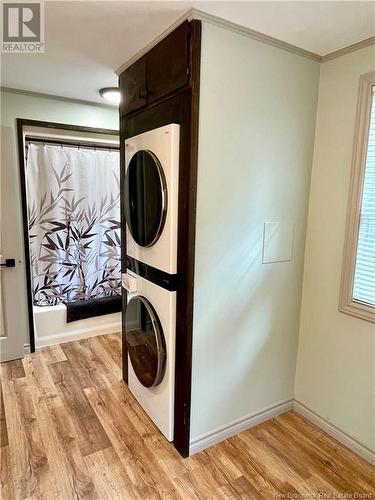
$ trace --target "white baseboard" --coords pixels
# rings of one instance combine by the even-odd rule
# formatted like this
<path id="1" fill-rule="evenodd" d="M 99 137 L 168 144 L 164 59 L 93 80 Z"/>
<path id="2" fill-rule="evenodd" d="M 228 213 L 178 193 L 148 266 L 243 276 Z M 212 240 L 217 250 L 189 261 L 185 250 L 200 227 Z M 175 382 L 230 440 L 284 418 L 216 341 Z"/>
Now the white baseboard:
<path id="1" fill-rule="evenodd" d="M 191 441 L 190 446 L 190 456 L 214 445 L 239 433 L 247 430 L 259 424 L 275 417 L 292 409 L 303 416 L 322 430 L 371 464 L 375 466 L 375 453 L 341 430 L 321 417 L 301 403 L 295 400 L 287 400 L 245 417 L 245 418 L 237 420 L 228 425 L 220 427 L 210 432 L 196 438 Z"/>
<path id="2" fill-rule="evenodd" d="M 314 412 L 298 401 L 294 400 L 293 408 L 295 412 L 300 414 L 318 427 L 332 437 L 363 458 L 371 464 L 375 466 L 375 453 L 341 430 L 323 418 L 319 416 Z"/>
<path id="3" fill-rule="evenodd" d="M 237 434 L 253 427 L 265 421 L 275 417 L 292 409 L 293 407 L 294 400 L 287 400 L 271 406 L 253 414 L 249 415 L 244 418 L 235 421 L 228 425 L 220 427 L 210 432 L 196 438 L 191 441 L 190 446 L 190 456 L 216 444 Z"/>

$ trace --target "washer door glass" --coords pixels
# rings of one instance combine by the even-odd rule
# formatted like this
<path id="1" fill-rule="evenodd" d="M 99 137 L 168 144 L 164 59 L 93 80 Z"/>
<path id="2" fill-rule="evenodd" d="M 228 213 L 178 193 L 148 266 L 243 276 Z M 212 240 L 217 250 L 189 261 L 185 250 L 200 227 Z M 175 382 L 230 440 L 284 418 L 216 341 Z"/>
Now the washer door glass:
<path id="1" fill-rule="evenodd" d="M 136 243 L 141 246 L 146 247 L 152 246 L 158 239 L 163 229 L 166 214 L 167 194 L 165 178 L 162 167 L 158 159 L 152 152 L 145 150 L 141 150 L 134 154 L 130 161 L 126 174 L 125 187 L 125 201 L 126 221 L 131 234 Z"/>
<path id="2" fill-rule="evenodd" d="M 155 311 L 148 300 L 141 296 L 136 296 L 131 299 L 127 306 L 125 319 L 126 327 L 126 342 L 129 355 L 134 371 L 139 381 L 146 387 L 150 387 L 158 385 L 162 380 L 164 375 L 166 362 L 166 347 L 165 340 L 160 322 Z"/>

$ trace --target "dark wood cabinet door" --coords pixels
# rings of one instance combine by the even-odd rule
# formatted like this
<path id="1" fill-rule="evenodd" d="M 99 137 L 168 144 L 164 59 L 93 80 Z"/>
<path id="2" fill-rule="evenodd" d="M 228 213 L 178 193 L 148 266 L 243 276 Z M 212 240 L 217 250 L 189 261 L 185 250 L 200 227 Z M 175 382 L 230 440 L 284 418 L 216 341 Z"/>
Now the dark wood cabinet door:
<path id="1" fill-rule="evenodd" d="M 147 104 L 146 75 L 146 62 L 145 57 L 142 57 L 120 75 L 120 86 L 122 98 L 122 101 L 120 105 L 120 115 L 123 116 L 144 106 Z"/>
<path id="2" fill-rule="evenodd" d="M 149 51 L 146 55 L 146 73 L 148 104 L 174 91 L 188 83 L 189 75 L 189 43 L 190 27 L 189 22 L 186 21 Z"/>

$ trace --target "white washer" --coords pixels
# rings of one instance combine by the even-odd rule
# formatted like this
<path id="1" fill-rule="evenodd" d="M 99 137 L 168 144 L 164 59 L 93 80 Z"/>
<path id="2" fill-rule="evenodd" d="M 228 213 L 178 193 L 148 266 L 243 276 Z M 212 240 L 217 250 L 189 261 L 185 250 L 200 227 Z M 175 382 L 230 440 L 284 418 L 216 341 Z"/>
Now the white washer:
<path id="1" fill-rule="evenodd" d="M 123 275 L 123 286 L 128 292 L 128 303 L 126 313 L 126 341 L 128 352 L 128 384 L 129 388 L 145 411 L 156 425 L 169 441 L 173 441 L 174 429 L 174 392 L 175 360 L 176 318 L 176 292 L 169 291 L 129 271 Z"/>
<path id="2" fill-rule="evenodd" d="M 125 198 L 127 255 L 148 265 L 174 275 L 177 271 L 177 237 L 178 203 L 179 159 L 179 144 L 180 126 L 176 124 L 170 124 L 127 139 L 125 143 Z"/>

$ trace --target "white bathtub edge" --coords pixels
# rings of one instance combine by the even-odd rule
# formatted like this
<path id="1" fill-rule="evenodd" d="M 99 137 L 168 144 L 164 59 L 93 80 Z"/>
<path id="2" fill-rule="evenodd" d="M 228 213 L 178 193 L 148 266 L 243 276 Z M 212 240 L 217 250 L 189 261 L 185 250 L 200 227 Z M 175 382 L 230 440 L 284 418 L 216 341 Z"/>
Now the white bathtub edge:
<path id="1" fill-rule="evenodd" d="M 120 321 L 106 324 L 102 324 L 96 327 L 91 326 L 87 328 L 82 328 L 71 332 L 67 332 L 59 333 L 53 335 L 40 337 L 36 337 L 36 349 L 54 345 L 97 336 L 109 333 L 117 332 L 121 330 L 121 318 Z"/>

